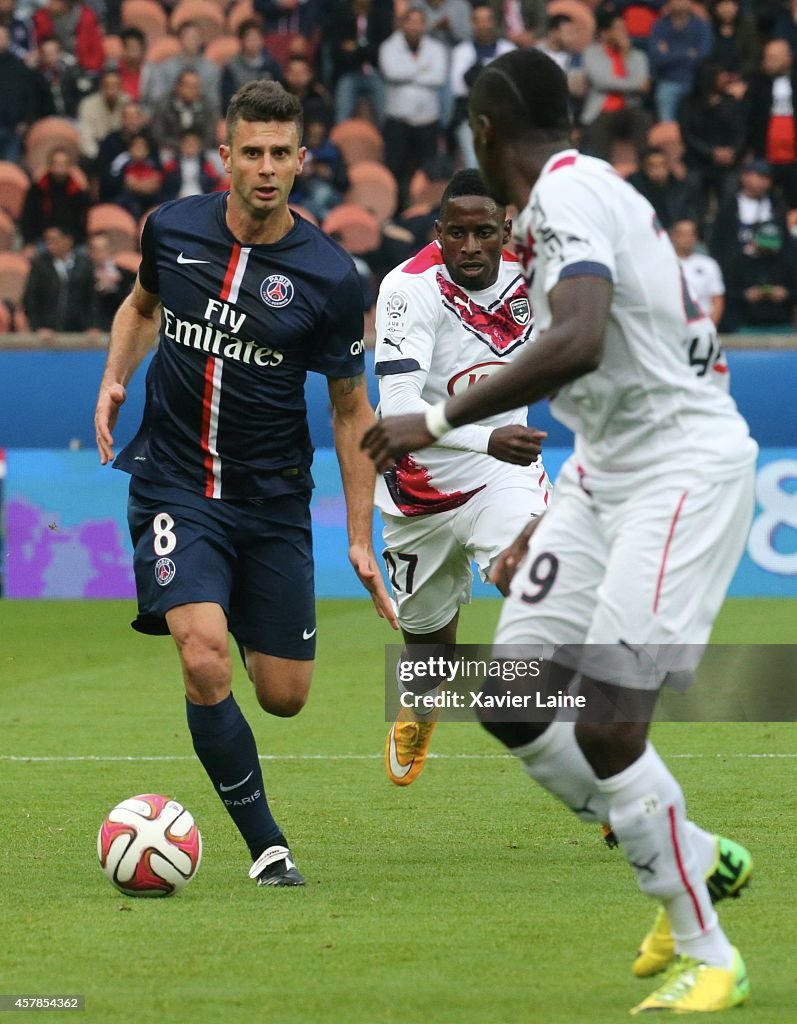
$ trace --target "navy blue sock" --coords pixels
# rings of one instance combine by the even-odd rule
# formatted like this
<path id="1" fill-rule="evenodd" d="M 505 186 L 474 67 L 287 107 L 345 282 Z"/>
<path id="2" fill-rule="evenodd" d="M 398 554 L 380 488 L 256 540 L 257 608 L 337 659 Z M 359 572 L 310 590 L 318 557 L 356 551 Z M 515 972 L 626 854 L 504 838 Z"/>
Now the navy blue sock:
<path id="1" fill-rule="evenodd" d="M 266 797 L 256 744 L 252 731 L 231 693 L 218 704 L 208 706 L 196 705 L 186 699 L 187 720 L 195 751 L 220 798 L 247 845 L 254 861 L 268 846 L 276 844 L 288 845 L 272 815 Z"/>

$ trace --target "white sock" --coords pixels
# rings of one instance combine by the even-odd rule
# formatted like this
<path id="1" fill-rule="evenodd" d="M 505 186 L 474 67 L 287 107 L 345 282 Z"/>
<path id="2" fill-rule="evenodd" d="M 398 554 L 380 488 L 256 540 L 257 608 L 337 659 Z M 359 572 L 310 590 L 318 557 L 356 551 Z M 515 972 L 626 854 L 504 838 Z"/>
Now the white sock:
<path id="1" fill-rule="evenodd" d="M 687 822 L 683 792 L 652 746 L 648 744 L 642 756 L 628 768 L 614 776 L 597 781 L 598 788 L 607 800 L 609 821 L 637 878 L 643 892 L 662 901 L 669 917 L 678 952 L 726 969 L 733 965 L 732 948 L 720 926 L 705 884 L 705 872 L 711 868 L 700 861 L 708 849 L 707 835 Z"/>
<path id="2" fill-rule="evenodd" d="M 583 821 L 597 823 L 608 823 L 608 802 L 597 786 L 597 778 L 576 741 L 574 733 L 576 723 L 556 720 L 535 741 L 509 751 L 520 759 L 527 774 L 555 796 L 574 812 Z"/>

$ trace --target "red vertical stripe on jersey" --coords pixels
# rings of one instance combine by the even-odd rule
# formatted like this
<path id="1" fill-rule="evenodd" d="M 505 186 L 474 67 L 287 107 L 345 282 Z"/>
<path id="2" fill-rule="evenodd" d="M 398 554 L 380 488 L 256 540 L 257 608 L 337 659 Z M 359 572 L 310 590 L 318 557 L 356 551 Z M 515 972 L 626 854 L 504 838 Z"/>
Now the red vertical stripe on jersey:
<path id="1" fill-rule="evenodd" d="M 205 496 L 211 498 L 221 498 L 221 465 L 217 449 L 218 417 L 220 392 L 223 364 L 221 360 L 211 356 L 207 359 L 204 376 L 205 382 L 203 397 L 201 446 L 204 454 L 203 461 L 205 469 Z"/>
<path id="2" fill-rule="evenodd" d="M 670 833 L 677 867 L 681 880 L 689 896 L 694 908 L 701 932 L 705 932 L 706 928 L 699 901 L 695 892 L 686 874 L 678 841 L 676 824 L 675 807 L 669 806 L 668 812 L 670 827 Z"/>
<path id="3" fill-rule="evenodd" d="M 225 300 L 229 299 L 232 286 L 241 252 L 241 246 L 236 242 L 232 249 L 220 295 L 221 300 Z"/>
<path id="4" fill-rule="evenodd" d="M 678 520 L 688 492 L 684 492 L 681 496 L 672 519 L 659 570 L 656 589 L 653 606 L 653 613 L 657 614 L 661 592 L 668 556 Z"/>

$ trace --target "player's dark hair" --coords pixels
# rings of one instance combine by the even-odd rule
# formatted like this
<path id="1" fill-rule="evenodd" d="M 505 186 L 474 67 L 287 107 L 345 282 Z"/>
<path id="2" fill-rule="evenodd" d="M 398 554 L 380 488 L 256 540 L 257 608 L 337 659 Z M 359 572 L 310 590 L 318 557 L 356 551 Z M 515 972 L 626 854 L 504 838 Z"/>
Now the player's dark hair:
<path id="1" fill-rule="evenodd" d="M 301 102 L 297 97 L 286 91 L 281 84 L 272 80 L 255 80 L 245 84 L 231 98 L 226 117 L 226 136 L 228 146 L 231 142 L 238 120 L 244 120 L 250 122 L 294 122 L 300 140 L 303 132 L 303 119 Z"/>
<path id="2" fill-rule="evenodd" d="M 543 142 L 568 141 L 571 126 L 568 105 L 569 100 L 566 76 L 558 64 L 538 49 L 518 49 L 503 55 L 485 66 L 476 79 L 470 94 L 469 105 L 474 114 L 487 116 L 502 134 L 510 138 L 528 138 Z"/>
<path id="3" fill-rule="evenodd" d="M 444 213 L 447 203 L 451 200 L 466 196 L 479 196 L 487 198 L 495 202 L 494 198 L 487 187 L 480 173 L 474 169 L 464 169 L 457 172 L 450 180 L 441 198 L 440 205 L 441 217 Z"/>

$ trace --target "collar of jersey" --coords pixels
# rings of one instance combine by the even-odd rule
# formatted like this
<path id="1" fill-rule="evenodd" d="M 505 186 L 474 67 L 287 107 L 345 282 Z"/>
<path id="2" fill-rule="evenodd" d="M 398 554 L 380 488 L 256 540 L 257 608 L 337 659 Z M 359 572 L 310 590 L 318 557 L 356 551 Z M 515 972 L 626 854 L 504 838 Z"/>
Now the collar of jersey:
<path id="1" fill-rule="evenodd" d="M 549 174 L 554 164 L 561 160 L 570 157 L 577 157 L 580 155 L 578 150 L 574 148 L 570 148 L 558 152 L 552 155 L 543 166 L 539 175 L 538 181 Z"/>

